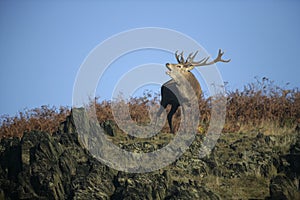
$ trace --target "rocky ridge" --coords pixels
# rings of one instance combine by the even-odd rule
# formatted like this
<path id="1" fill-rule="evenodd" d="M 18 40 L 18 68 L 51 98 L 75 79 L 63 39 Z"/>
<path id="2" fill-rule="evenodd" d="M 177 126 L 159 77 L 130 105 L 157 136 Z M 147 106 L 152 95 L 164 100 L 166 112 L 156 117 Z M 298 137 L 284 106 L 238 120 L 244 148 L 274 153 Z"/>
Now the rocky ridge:
<path id="1" fill-rule="evenodd" d="M 0 199 L 237 199 L 299 199 L 300 155 L 300 133 L 286 135 L 268 136 L 258 132 L 246 133 L 224 134 L 220 137 L 217 144 L 210 155 L 202 159 L 199 158 L 199 151 L 203 135 L 197 135 L 195 140 L 187 151 L 172 164 L 157 171 L 146 173 L 128 173 L 115 170 L 108 167 L 93 157 L 82 145 L 75 128 L 73 119 L 71 114 L 52 137 L 49 133 L 35 132 L 25 133 L 21 139 L 17 138 L 3 139 L 0 143 Z M 124 149 L 137 152 L 145 152 L 152 151 L 166 145 L 174 136 L 166 133 L 159 134 L 149 139 L 136 139 L 117 131 L 116 126 L 112 121 L 101 125 L 106 131 L 108 136 L 115 144 Z M 73 112 L 80 112 L 80 110 L 73 110 Z"/>

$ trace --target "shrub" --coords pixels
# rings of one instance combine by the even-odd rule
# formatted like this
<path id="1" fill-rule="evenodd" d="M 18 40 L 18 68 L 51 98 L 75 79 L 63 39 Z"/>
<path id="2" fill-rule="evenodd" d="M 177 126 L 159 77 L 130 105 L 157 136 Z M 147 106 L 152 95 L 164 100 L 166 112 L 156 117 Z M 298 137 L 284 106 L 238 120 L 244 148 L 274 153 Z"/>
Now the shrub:
<path id="1" fill-rule="evenodd" d="M 259 130 L 266 133 L 279 134 L 283 132 L 292 131 L 300 124 L 300 93 L 298 88 L 291 89 L 287 89 L 276 86 L 274 82 L 265 77 L 260 80 L 256 78 L 256 82 L 246 85 L 243 90 L 228 91 L 226 96 L 227 100 L 226 119 L 223 132 L 241 132 L 255 130 Z M 60 107 L 58 110 L 56 107 L 42 106 L 41 108 L 37 108 L 30 110 L 26 110 L 13 117 L 5 115 L 1 116 L 0 121 L 0 138 L 17 136 L 20 137 L 26 132 L 34 130 L 43 131 L 50 133 L 57 131 L 59 125 L 65 120 L 66 116 L 70 114 L 70 109 L 66 107 Z M 147 124 L 150 119 L 148 109 L 150 105 L 159 107 L 159 95 L 147 92 L 141 97 L 130 98 L 126 103 L 129 107 L 131 118 L 138 124 Z M 97 97 L 89 106 L 94 106 L 99 124 L 109 121 L 114 121 L 111 107 L 112 105 L 111 101 L 105 101 L 99 102 Z M 210 119 L 210 114 L 212 103 L 212 99 L 202 97 L 199 102 L 200 117 L 198 130 L 202 133 L 206 131 L 208 127 Z M 180 124 L 180 108 L 174 116 L 173 122 L 176 131 Z M 161 132 L 168 132 L 169 129 L 167 122 Z M 167 112 L 171 108 L 167 107 Z"/>

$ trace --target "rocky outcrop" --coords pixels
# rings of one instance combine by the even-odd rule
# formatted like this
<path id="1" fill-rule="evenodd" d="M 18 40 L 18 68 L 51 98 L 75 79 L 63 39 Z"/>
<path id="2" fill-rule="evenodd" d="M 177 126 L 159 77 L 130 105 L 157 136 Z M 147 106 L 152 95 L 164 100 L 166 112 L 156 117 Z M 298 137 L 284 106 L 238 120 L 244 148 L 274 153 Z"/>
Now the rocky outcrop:
<path id="1" fill-rule="evenodd" d="M 300 196 L 296 186 L 292 181 L 292 180 L 285 175 L 283 174 L 279 174 L 271 179 L 270 186 L 270 199 L 284 200 L 293 199 L 300 199 Z"/>
<path id="2" fill-rule="evenodd" d="M 300 174 L 300 137 L 299 133 L 295 143 L 295 144 L 291 145 L 291 147 L 288 153 L 289 154 L 283 155 L 281 157 L 280 164 L 276 166 L 278 166 L 278 170 L 279 174 L 273 177 L 270 182 L 270 195 L 271 199 L 285 200 L 290 199 L 300 199 L 299 187 L 300 183 L 300 178 L 299 180 Z"/>
<path id="3" fill-rule="evenodd" d="M 36 132 L 25 133 L 21 139 L 16 138 L 4 139 L 0 141 L 0 199 L 231 199 L 235 198 L 244 199 L 295 199 L 299 198 L 300 141 L 299 134 L 291 134 L 284 136 L 266 136 L 261 133 L 252 133 L 226 134 L 222 135 L 212 153 L 207 157 L 199 159 L 199 150 L 204 136 L 197 135 L 195 140 L 187 151 L 178 159 L 170 165 L 154 172 L 136 174 L 117 171 L 108 167 L 93 157 L 82 145 L 78 138 L 71 115 L 52 136 L 48 133 Z M 163 147 L 173 138 L 172 134 L 161 133 L 148 140 L 129 137 L 116 129 L 116 125 L 111 121 L 102 125 L 112 141 L 121 148 L 138 152 L 142 151 L 147 152 Z"/>
<path id="4" fill-rule="evenodd" d="M 114 190 L 113 178 L 114 174 L 112 170 L 98 162 L 84 149 L 80 145 L 76 133 L 58 133 L 52 136 L 47 133 L 34 132 L 25 133 L 21 140 L 16 139 L 7 139 L 1 141 L 1 173 L 1 183 L 2 194 L 8 199 L 84 199 L 89 198 L 108 199 L 113 194 Z M 67 121 L 64 128 L 70 128 L 71 124 Z"/>

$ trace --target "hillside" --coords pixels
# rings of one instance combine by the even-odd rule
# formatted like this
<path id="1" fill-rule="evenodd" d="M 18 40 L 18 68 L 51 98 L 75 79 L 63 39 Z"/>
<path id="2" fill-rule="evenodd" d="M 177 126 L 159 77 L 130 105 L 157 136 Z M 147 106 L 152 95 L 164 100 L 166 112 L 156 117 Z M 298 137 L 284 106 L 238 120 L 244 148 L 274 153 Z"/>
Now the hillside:
<path id="1" fill-rule="evenodd" d="M 203 158 L 199 158 L 199 151 L 206 135 L 211 117 L 211 109 L 214 99 L 203 97 L 199 102 L 200 117 L 198 131 L 193 142 L 184 154 L 169 165 L 153 172 L 143 173 L 127 173 L 110 168 L 94 158 L 88 150 L 84 148 L 83 141 L 79 139 L 78 128 L 74 124 L 74 115 L 82 115 L 82 109 L 71 109 L 64 107 L 57 108 L 48 106 L 23 111 L 15 116 L 1 116 L 0 131 L 0 199 L 300 199 L 299 193 L 300 161 L 300 92 L 298 88 L 288 89 L 279 87 L 266 78 L 246 86 L 241 90 L 227 92 L 226 119 L 222 133 L 211 153 Z M 87 111 L 95 107 L 98 123 L 105 131 L 106 137 L 116 146 L 129 152 L 151 152 L 165 147 L 172 141 L 176 135 L 170 134 L 167 123 L 157 135 L 145 139 L 137 138 L 127 134 L 119 127 L 112 114 L 112 102 L 106 101 L 100 102 L 96 99 L 86 106 Z M 159 96 L 145 93 L 144 97 L 129 99 L 126 103 L 129 107 L 131 118 L 138 124 L 143 125 L 149 122 L 149 105 L 159 106 Z M 181 116 L 180 109 L 174 116 L 175 131 L 179 128 Z M 84 128 L 89 133 L 93 133 L 96 129 L 91 124 L 84 122 Z M 107 155 L 121 160 L 118 155 Z M 102 146 L 97 150 L 102 152 Z M 93 142 L 94 138 L 88 140 Z"/>
<path id="2" fill-rule="evenodd" d="M 300 133 L 296 133 L 283 135 L 267 136 L 259 132 L 254 132 L 235 134 L 228 133 L 222 135 L 210 156 L 199 160 L 198 154 L 203 136 L 199 134 L 187 152 L 172 164 L 162 169 L 153 172 L 140 174 L 120 172 L 110 168 L 95 159 L 83 148 L 76 132 L 71 114 L 60 126 L 58 131 L 52 135 L 46 133 L 34 131 L 24 134 L 21 139 L 16 138 L 2 139 L 0 146 L 0 183 L 1 187 L 0 194 L 0 199 L 145 199 L 274 199 L 299 199 L 300 152 Z M 166 143 L 174 137 L 172 134 L 162 133 L 154 137 L 144 145 L 146 141 L 129 137 L 118 131 L 113 129 L 114 124 L 106 124 L 110 131 L 109 137 L 120 147 L 133 151 L 147 151 L 155 149 Z M 80 110 L 73 110 L 73 112 L 80 112 Z"/>

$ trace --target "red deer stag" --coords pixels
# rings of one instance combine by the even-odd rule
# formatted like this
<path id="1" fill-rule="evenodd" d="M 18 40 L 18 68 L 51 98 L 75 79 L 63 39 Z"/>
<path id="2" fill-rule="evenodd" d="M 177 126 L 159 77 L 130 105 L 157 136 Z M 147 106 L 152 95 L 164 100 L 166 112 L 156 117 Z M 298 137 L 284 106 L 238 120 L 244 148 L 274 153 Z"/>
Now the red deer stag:
<path id="1" fill-rule="evenodd" d="M 167 63 L 166 66 L 169 71 L 166 72 L 172 79 L 163 84 L 161 88 L 161 107 L 156 116 L 159 117 L 163 111 L 170 103 L 171 109 L 167 116 L 169 127 L 171 132 L 174 133 L 174 130 L 172 124 L 172 118 L 175 113 L 180 105 L 180 104 L 190 101 L 196 100 L 197 102 L 201 97 L 201 92 L 202 94 L 201 88 L 199 83 L 191 71 L 194 67 L 199 66 L 204 66 L 213 64 L 219 62 L 223 62 L 227 63 L 231 60 L 223 60 L 222 57 L 223 53 L 220 48 L 217 58 L 210 62 L 208 62 L 210 57 L 203 58 L 203 59 L 195 63 L 194 59 L 198 52 L 192 53 L 185 59 L 182 51 L 180 54 L 175 53 L 176 61 L 177 59 L 178 64 L 173 64 Z M 184 91 L 183 87 L 179 87 L 180 83 L 183 79 L 188 81 L 189 85 L 194 89 L 196 99 L 186 99 L 187 95 L 187 91 Z"/>

